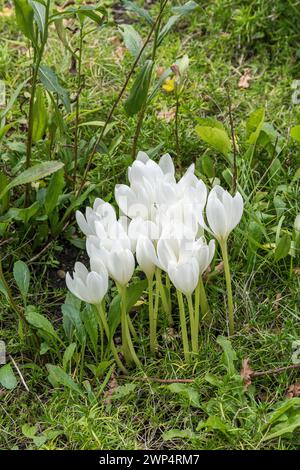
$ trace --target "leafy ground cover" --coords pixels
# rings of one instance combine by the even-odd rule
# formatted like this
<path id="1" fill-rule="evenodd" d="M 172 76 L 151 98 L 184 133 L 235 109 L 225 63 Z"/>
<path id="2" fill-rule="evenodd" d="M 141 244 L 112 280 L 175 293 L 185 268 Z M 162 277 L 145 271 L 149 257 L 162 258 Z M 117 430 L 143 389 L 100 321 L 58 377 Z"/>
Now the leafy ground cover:
<path id="1" fill-rule="evenodd" d="M 220 253 L 216 257 L 206 280 L 214 321 L 210 329 L 202 331 L 199 356 L 193 365 L 186 365 L 181 354 L 180 335 L 176 328 L 160 335 L 158 357 L 152 359 L 148 352 L 147 297 L 135 307 L 132 314 L 139 339 L 137 349 L 144 365 L 143 372 L 132 370 L 130 378 L 121 377 L 110 361 L 96 371 L 87 366 L 94 361 L 88 349 L 82 367 L 83 347 L 79 331 L 69 343 L 64 335 L 62 306 L 67 294 L 64 277 L 76 259 L 84 261 L 83 241 L 74 221 L 73 209 L 91 205 L 96 196 L 112 203 L 114 185 L 124 181 L 132 156 L 138 116 L 128 116 L 124 107 L 127 91 L 117 107 L 109 127 L 96 152 L 79 200 L 71 196 L 73 167 L 69 165 L 62 184 L 60 172 L 52 187 L 61 187 L 59 198 L 47 216 L 39 212 L 25 213 L 16 210 L 24 207 L 24 186 L 15 186 L 1 213 L 1 258 L 4 272 L 18 309 L 30 304 L 53 325 L 30 322 L 35 335 L 20 332 L 20 327 L 8 297 L 1 295 L 0 316 L 0 339 L 5 341 L 11 370 L 0 373 L 0 446 L 4 449 L 290 449 L 299 449 L 300 401 L 297 369 L 254 377 L 244 365 L 244 379 L 251 378 L 246 385 L 240 374 L 243 360 L 249 358 L 253 371 L 263 371 L 295 364 L 299 337 L 299 242 L 295 220 L 299 213 L 300 115 L 296 80 L 300 78 L 299 1 L 253 1 L 198 2 L 199 7 L 176 23 L 156 52 L 155 79 L 187 53 L 189 64 L 176 118 L 176 98 L 170 82 L 162 82 L 145 112 L 137 148 L 150 152 L 155 160 L 161 153 L 170 152 L 180 171 L 195 161 L 198 175 L 208 182 L 217 177 L 224 186 L 231 184 L 227 154 L 203 132 L 203 127 L 216 128 L 216 120 L 224 125 L 229 136 L 233 118 L 239 175 L 238 182 L 246 201 L 243 219 L 230 241 L 235 302 L 236 332 L 228 341 L 224 305 L 224 282 Z M 150 29 L 147 21 L 126 10 L 120 2 L 106 1 L 108 21 L 96 29 L 90 17 L 87 28 L 93 31 L 84 38 L 80 80 L 80 112 L 78 138 L 78 175 L 82 176 L 95 141 L 133 63 L 133 57 L 124 44 L 123 24 L 132 26 L 145 39 Z M 55 108 L 48 95 L 44 99 L 47 110 L 52 105 L 54 110 L 47 122 L 59 129 L 53 137 L 37 139 L 33 147 L 32 160 L 37 163 L 47 160 L 63 161 L 68 166 L 73 153 L 79 71 L 70 51 L 61 41 L 52 23 L 42 63 L 56 71 L 61 86 L 71 92 L 70 110 L 65 111 L 61 130 L 55 119 Z M 28 76 L 33 54 L 27 40 L 17 27 L 12 3 L 0 1 L 0 79 L 5 82 L 8 98 Z M 5 176 L 13 178 L 25 167 L 29 92 L 25 85 L 9 111 L 6 123 L 13 124 L 1 138 L 0 167 Z M 71 50 L 76 50 L 80 40 L 78 24 L 71 16 L 63 24 Z M 30 273 L 29 285 L 16 282 L 12 267 L 17 260 L 25 261 Z M 48 176 L 33 183 L 32 191 L 44 198 L 50 181 Z M 171 383 L 145 380 L 141 377 L 194 379 L 192 383 Z M 159 11 L 159 2 L 145 2 L 145 9 L 155 18 Z M 165 18 L 170 17 L 182 3 L 170 1 L 166 7 Z M 72 204 L 68 227 L 64 214 Z M 74 342 L 78 345 L 75 355 L 71 355 Z"/>

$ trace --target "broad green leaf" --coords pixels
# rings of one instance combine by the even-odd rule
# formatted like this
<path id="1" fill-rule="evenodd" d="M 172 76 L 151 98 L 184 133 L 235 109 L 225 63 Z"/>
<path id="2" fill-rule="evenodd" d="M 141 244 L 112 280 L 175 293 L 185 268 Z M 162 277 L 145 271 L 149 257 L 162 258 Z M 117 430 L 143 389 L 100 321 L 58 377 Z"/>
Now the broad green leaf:
<path id="1" fill-rule="evenodd" d="M 34 29 L 33 24 L 34 12 L 31 6 L 27 0 L 14 0 L 14 4 L 15 8 L 17 24 L 20 30 L 27 38 L 33 42 L 35 42 L 34 35 Z"/>
<path id="2" fill-rule="evenodd" d="M 201 126 L 208 127 L 217 128 L 221 129 L 225 131 L 225 127 L 224 127 L 223 123 L 211 117 L 206 117 L 204 118 L 200 117 L 196 117 L 196 119 L 197 123 Z"/>
<path id="3" fill-rule="evenodd" d="M 33 142 L 37 142 L 43 137 L 47 127 L 48 118 L 48 114 L 46 104 L 45 106 L 44 92 L 42 87 L 38 86 L 36 90 L 36 94 L 34 103 L 33 108 L 33 127 L 32 134 Z"/>
<path id="4" fill-rule="evenodd" d="M 128 25 L 124 24 L 119 27 L 119 29 L 121 33 L 126 47 L 130 52 L 134 58 L 136 58 L 140 52 L 141 49 L 143 45 L 143 41 L 140 35 L 134 28 L 132 25 Z"/>
<path id="5" fill-rule="evenodd" d="M 278 243 L 277 243 L 274 255 L 275 260 L 278 261 L 286 257 L 289 253 L 291 245 L 291 239 L 289 235 L 288 234 L 284 234 L 282 238 L 281 237 Z"/>
<path id="6" fill-rule="evenodd" d="M 7 210 L 9 203 L 9 193 L 7 192 L 5 196 L 1 199 L 0 200 L 0 214 L 1 214 L 6 210 Z M 1 171 L 0 172 L 0 194 L 4 190 L 9 183 L 9 180 L 7 176 Z"/>
<path id="7" fill-rule="evenodd" d="M 163 433 L 163 440 L 168 441 L 176 439 L 192 439 L 196 437 L 196 434 L 190 429 L 179 429 L 173 428 L 175 429 L 171 429 Z"/>
<path id="8" fill-rule="evenodd" d="M 215 175 L 214 161 L 213 160 L 209 155 L 205 154 L 201 157 L 201 163 L 203 171 L 204 174 L 209 178 L 213 178 Z"/>
<path id="9" fill-rule="evenodd" d="M 34 19 L 42 36 L 44 36 L 45 32 L 45 28 L 47 27 L 45 23 L 46 19 L 46 7 L 41 2 L 33 0 L 29 0 L 29 2 L 34 12 Z"/>
<path id="10" fill-rule="evenodd" d="M 208 430 L 216 430 L 221 432 L 226 435 L 227 435 L 234 430 L 229 424 L 224 421 L 219 417 L 214 415 L 212 415 L 204 422 L 200 422 L 197 427 L 197 431 L 202 429 L 205 428 Z"/>
<path id="11" fill-rule="evenodd" d="M 121 315 L 121 300 L 119 294 L 114 297 L 111 303 L 109 308 L 108 319 L 108 325 L 109 323 L 111 337 L 113 336 L 117 328 L 120 323 Z M 127 290 L 127 312 L 130 312 L 131 309 L 140 298 L 143 292 L 147 287 L 147 280 L 143 280 L 129 286 Z"/>
<path id="12" fill-rule="evenodd" d="M 157 45 L 158 46 L 160 45 L 165 37 L 176 23 L 177 23 L 180 18 L 180 15 L 174 15 L 170 17 L 165 25 L 160 31 L 158 36 Z"/>
<path id="13" fill-rule="evenodd" d="M 188 399 L 190 405 L 199 408 L 200 406 L 199 396 L 199 392 L 194 388 L 191 385 L 182 383 L 174 383 L 170 384 L 165 387 L 170 390 L 173 393 L 175 393 L 183 396 Z"/>
<path id="14" fill-rule="evenodd" d="M 14 263 L 13 272 L 14 278 L 19 289 L 24 299 L 25 298 L 26 298 L 28 293 L 30 280 L 30 273 L 28 267 L 26 263 L 20 260 Z"/>
<path id="15" fill-rule="evenodd" d="M 67 112 L 71 111 L 69 92 L 63 87 L 59 84 L 58 78 L 55 72 L 50 68 L 44 65 L 39 65 L 39 77 L 47 91 L 56 93 L 64 105 Z"/>
<path id="16" fill-rule="evenodd" d="M 63 325 L 66 333 L 69 339 L 72 339 L 73 329 L 75 329 L 76 335 L 81 345 L 85 343 L 86 339 L 86 335 L 84 326 L 81 319 L 80 309 L 73 305 L 65 303 L 61 307 L 63 315 Z"/>
<path id="17" fill-rule="evenodd" d="M 145 9 L 140 7 L 135 3 L 131 1 L 127 0 L 123 0 L 123 4 L 126 9 L 127 10 L 137 14 L 140 17 L 145 19 L 147 23 L 151 26 L 153 25 L 153 20 L 149 12 Z"/>
<path id="18" fill-rule="evenodd" d="M 197 125 L 195 129 L 198 136 L 212 147 L 223 154 L 223 155 L 227 156 L 231 150 L 231 142 L 225 130 L 218 127 L 212 127 Z"/>
<path id="19" fill-rule="evenodd" d="M 65 165 L 61 162 L 55 161 L 47 161 L 33 166 L 28 169 L 24 170 L 21 174 L 14 178 L 2 191 L 0 195 L 0 201 L 4 197 L 7 192 L 13 187 L 26 184 L 40 180 L 61 169 Z"/>
<path id="20" fill-rule="evenodd" d="M 21 430 L 22 428 L 22 434 L 26 437 L 30 439 L 33 439 L 35 436 L 37 432 L 37 426 L 35 425 L 32 426 L 28 424 L 23 424 Z"/>
<path id="21" fill-rule="evenodd" d="M 66 349 L 63 356 L 63 368 L 66 372 L 68 365 L 72 359 L 73 356 L 77 346 L 76 343 L 71 343 Z"/>
<path id="22" fill-rule="evenodd" d="M 199 8 L 199 6 L 195 1 L 189 0 L 189 1 L 184 4 L 185 5 L 172 7 L 172 10 L 173 12 L 182 16 L 192 13 L 195 9 Z"/>
<path id="23" fill-rule="evenodd" d="M 103 361 L 96 365 L 94 364 L 87 364 L 87 366 L 92 372 L 96 378 L 101 378 L 105 373 L 112 363 L 112 361 Z"/>
<path id="24" fill-rule="evenodd" d="M 35 201 L 32 205 L 26 208 L 21 208 L 13 207 L 8 210 L 4 215 L 0 217 L 0 222 L 8 222 L 12 220 L 20 221 L 25 223 L 26 224 L 28 223 L 30 219 L 36 215 L 41 206 L 39 201 Z"/>
<path id="25" fill-rule="evenodd" d="M 7 105 L 4 109 L 5 110 L 0 110 L 0 120 L 2 120 L 12 108 L 22 89 L 27 83 L 29 80 L 29 78 L 27 78 L 27 79 L 20 83 L 16 89 L 11 96 L 11 97 Z"/>
<path id="26" fill-rule="evenodd" d="M 296 429 L 300 427 L 300 399 L 296 397 L 287 400 L 273 413 L 270 416 L 267 422 L 263 428 L 269 428 L 267 433 L 262 440 L 264 441 L 276 438 L 293 433 Z"/>
<path id="27" fill-rule="evenodd" d="M 265 113 L 265 112 L 264 108 L 260 108 L 251 113 L 246 123 L 246 136 L 248 140 L 248 143 L 255 145 L 257 140 L 259 136 L 264 123 Z"/>
<path id="28" fill-rule="evenodd" d="M 139 112 L 143 106 L 146 102 L 150 83 L 152 73 L 153 65 L 153 60 L 147 60 L 138 74 L 132 87 L 129 95 L 125 103 L 125 109 L 128 115 L 132 116 Z"/>
<path id="29" fill-rule="evenodd" d="M 297 126 L 292 127 L 290 133 L 291 137 L 295 140 L 300 143 L 300 125 L 295 125 Z"/>
<path id="30" fill-rule="evenodd" d="M 82 389 L 81 389 L 63 369 L 58 366 L 47 364 L 47 368 L 49 373 L 49 379 L 52 384 L 56 382 L 57 386 L 62 385 L 67 388 L 73 391 L 82 395 L 83 393 Z"/>
<path id="31" fill-rule="evenodd" d="M 112 395 L 110 395 L 110 399 L 113 400 L 123 399 L 124 398 L 129 395 L 132 395 L 137 386 L 136 384 L 132 383 L 127 383 L 129 384 L 122 385 L 117 387 Z"/>
<path id="32" fill-rule="evenodd" d="M 35 307 L 30 305 L 26 308 L 25 315 L 26 319 L 30 325 L 34 327 L 43 334 L 44 333 L 53 340 L 58 341 L 59 341 L 59 338 L 57 334 L 49 320 L 44 316 L 42 314 L 38 313 Z"/>
<path id="33" fill-rule="evenodd" d="M 17 380 L 13 371 L 10 364 L 6 364 L 0 368 L 0 384 L 5 388 L 9 390 L 13 390 L 17 385 Z"/>
<path id="34" fill-rule="evenodd" d="M 51 177 L 46 193 L 44 205 L 45 205 L 46 214 L 49 215 L 55 209 L 64 186 L 64 173 L 63 169 L 61 169 L 53 174 Z"/>
<path id="35" fill-rule="evenodd" d="M 81 318 L 88 336 L 92 344 L 94 350 L 95 352 L 97 348 L 98 336 L 98 324 L 96 314 L 92 306 L 87 304 L 81 313 Z"/>
<path id="36" fill-rule="evenodd" d="M 222 347 L 223 351 L 223 362 L 227 370 L 228 375 L 232 375 L 236 374 L 235 364 L 234 364 L 237 359 L 237 357 L 236 353 L 232 347 L 231 342 L 226 338 L 220 335 L 217 339 L 217 343 Z"/>

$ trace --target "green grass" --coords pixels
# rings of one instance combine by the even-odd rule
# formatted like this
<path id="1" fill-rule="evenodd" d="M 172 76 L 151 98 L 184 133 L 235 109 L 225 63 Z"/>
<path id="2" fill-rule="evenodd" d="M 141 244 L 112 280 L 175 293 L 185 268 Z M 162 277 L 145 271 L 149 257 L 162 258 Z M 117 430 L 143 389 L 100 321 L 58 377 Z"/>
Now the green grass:
<path id="1" fill-rule="evenodd" d="M 229 86 L 239 149 L 240 184 L 246 195 L 251 194 L 241 223 L 230 239 L 230 253 L 236 309 L 236 333 L 231 340 L 237 355 L 236 370 L 238 374 L 243 359 L 249 357 L 253 370 L 265 370 L 291 364 L 292 342 L 300 337 L 300 299 L 299 278 L 292 269 L 299 266 L 299 252 L 291 264 L 289 255 L 278 262 L 274 262 L 274 244 L 280 217 L 284 215 L 282 230 L 291 232 L 295 217 L 300 211 L 299 181 L 291 182 L 300 162 L 300 146 L 289 139 L 289 129 L 300 122 L 300 106 L 292 103 L 292 81 L 300 78 L 299 1 L 259 1 L 216 1 L 203 3 L 203 10 L 181 21 L 158 52 L 158 65 L 166 68 L 186 52 L 191 63 L 180 111 L 180 144 L 184 167 L 195 161 L 200 174 L 202 155 L 212 156 L 217 177 L 226 185 L 222 172 L 228 165 L 222 157 L 197 138 L 194 128 L 199 116 L 214 117 L 229 126 L 227 98 L 225 84 Z M 227 378 L 216 337 L 227 333 L 224 305 L 224 278 L 221 273 L 206 284 L 215 322 L 210 331 L 202 333 L 201 350 L 194 366 L 185 366 L 181 352 L 181 343 L 175 333 L 165 336 L 162 320 L 158 359 L 150 358 L 145 305 L 138 309 L 134 322 L 141 338 L 137 348 L 145 366 L 142 374 L 133 370 L 132 375 L 166 378 L 195 378 L 195 384 L 187 386 L 198 395 L 199 406 L 193 405 L 184 393 L 173 393 L 166 385 L 115 378 L 118 388 L 110 403 L 106 392 L 113 384 L 107 371 L 102 378 L 96 379 L 86 370 L 84 380 L 89 382 L 92 391 L 81 396 L 66 389 L 53 389 L 47 378 L 46 363 L 59 364 L 54 354 L 36 355 L 18 337 L 16 321 L 5 299 L 1 296 L 0 315 L 0 339 L 5 340 L 9 352 L 15 359 L 30 390 L 26 392 L 21 382 L 13 391 L 0 390 L 0 448 L 97 449 L 300 449 L 300 431 L 264 442 L 262 427 L 269 412 L 285 397 L 288 387 L 297 381 L 299 374 L 295 371 L 254 379 L 250 391 L 237 400 L 231 391 L 236 385 Z M 127 52 L 120 63 L 116 58 L 116 45 L 112 37 L 120 35 L 113 20 L 86 40 L 83 63 L 85 86 L 82 96 L 82 110 L 95 110 L 87 120 L 104 120 L 123 83 L 132 61 Z M 32 277 L 28 303 L 36 305 L 62 334 L 60 309 L 66 293 L 65 283 L 56 276 L 59 269 L 69 269 L 81 252 L 62 235 L 40 256 L 29 264 Z M 127 117 L 122 102 L 113 117 L 114 126 L 105 139 L 106 146 L 117 143 L 110 156 L 105 151 L 97 153 L 88 182 L 96 185 L 89 202 L 98 196 L 112 201 L 114 183 L 124 182 L 131 151 L 136 119 Z M 0 15 L 0 78 L 6 81 L 9 95 L 28 74 L 29 59 L 27 44 L 16 30 L 14 18 Z M 283 137 L 284 145 L 279 157 L 280 167 L 277 172 L 268 171 L 272 158 L 263 148 L 257 149 L 254 166 L 249 170 L 244 156 L 247 149 L 245 123 L 251 112 L 259 107 L 266 107 L 266 118 Z M 139 149 L 147 150 L 162 144 L 162 151 L 175 155 L 174 123 L 158 119 L 158 112 L 174 107 L 174 97 L 161 91 L 147 111 L 139 142 Z M 8 277 L 12 286 L 11 271 L 14 260 L 28 261 L 36 254 L 31 251 L 31 238 L 24 232 L 19 236 L 17 223 L 11 226 L 12 238 L 0 248 Z M 75 89 L 75 77 L 69 74 L 70 56 L 52 31 L 46 53 L 46 63 L 54 67 L 69 89 Z M 14 170 L 20 168 L 22 155 L 15 147 L 15 142 L 24 143 L 24 123 L 20 123 L 16 133 L 1 141 L 0 166 L 12 170 L 8 162 L 14 161 Z M 228 434 L 206 428 L 196 430 L 199 423 L 212 415 L 222 417 L 235 431 Z M 253 254 L 249 245 L 248 228 L 258 213 L 264 229 L 257 252 Z M 240 89 L 237 82 L 247 68 L 251 71 L 250 89 Z M 15 105 L 10 116 L 11 121 L 24 115 L 23 96 Z M 207 372 L 226 377 L 218 388 L 205 380 Z M 81 136 L 83 155 L 86 144 L 94 134 L 94 130 L 83 128 Z M 36 425 L 35 439 L 26 436 L 25 424 Z M 167 439 L 167 432 L 176 429 L 185 432 L 184 436 Z M 274 205 L 274 196 L 279 196 L 284 205 L 283 210 Z M 145 37 L 147 26 L 138 23 L 134 25 Z M 63 146 L 56 149 L 58 159 L 65 150 Z M 72 370 L 74 381 L 79 380 L 78 370 Z M 37 159 L 41 150 L 37 148 L 33 155 Z M 17 302 L 22 301 L 13 287 Z M 157 14 L 157 1 L 151 10 Z M 214 265 L 221 261 L 218 253 Z"/>

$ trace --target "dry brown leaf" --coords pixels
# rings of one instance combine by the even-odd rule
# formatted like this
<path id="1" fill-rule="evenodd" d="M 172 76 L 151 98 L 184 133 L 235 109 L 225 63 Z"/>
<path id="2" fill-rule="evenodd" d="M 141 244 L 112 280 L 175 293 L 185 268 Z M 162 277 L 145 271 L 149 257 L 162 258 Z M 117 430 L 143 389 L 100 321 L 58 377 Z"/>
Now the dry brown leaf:
<path id="1" fill-rule="evenodd" d="M 288 398 L 299 397 L 300 395 L 300 382 L 297 382 L 293 384 L 288 388 L 286 395 Z"/>
<path id="2" fill-rule="evenodd" d="M 158 112 L 157 114 L 157 118 L 161 120 L 163 120 L 168 123 L 172 121 L 174 119 L 176 110 L 175 111 L 175 107 L 173 107 L 168 110 L 165 109 Z"/>
<path id="3" fill-rule="evenodd" d="M 245 69 L 245 70 L 244 74 L 240 77 L 238 84 L 239 89 L 240 88 L 247 89 L 250 87 L 250 82 L 252 79 L 251 73 L 250 69 Z"/>
<path id="4" fill-rule="evenodd" d="M 282 294 L 281 293 L 277 293 L 276 296 L 276 298 L 274 302 L 273 303 L 273 307 L 275 310 L 279 310 L 278 309 L 280 305 L 280 302 L 282 298 Z"/>
<path id="5" fill-rule="evenodd" d="M 8 17 L 12 16 L 14 12 L 12 8 L 10 7 L 3 7 L 3 8 L 0 12 L 0 17 Z"/>
<path id="6" fill-rule="evenodd" d="M 164 71 L 165 73 L 165 68 L 161 66 L 159 66 L 158 68 L 157 66 L 156 73 L 156 74 L 158 78 L 163 75 Z"/>
<path id="7" fill-rule="evenodd" d="M 247 390 L 251 384 L 252 383 L 251 378 L 253 371 L 250 366 L 249 363 L 250 363 L 250 359 L 248 358 L 246 358 L 242 360 L 242 368 L 240 374 L 244 382 L 245 388 Z"/>
<path id="8" fill-rule="evenodd" d="M 122 62 L 124 58 L 126 50 L 126 48 L 122 45 L 118 45 L 115 50 L 113 56 L 114 54 L 115 62 L 118 64 Z"/>
<path id="9" fill-rule="evenodd" d="M 296 267 L 292 269 L 294 270 L 292 271 L 294 271 L 296 275 L 300 276 L 300 267 Z"/>
<path id="10" fill-rule="evenodd" d="M 113 373 L 108 383 L 108 389 L 105 394 L 104 403 L 107 405 L 111 404 L 111 397 L 114 393 L 118 386 L 118 383 Z"/>

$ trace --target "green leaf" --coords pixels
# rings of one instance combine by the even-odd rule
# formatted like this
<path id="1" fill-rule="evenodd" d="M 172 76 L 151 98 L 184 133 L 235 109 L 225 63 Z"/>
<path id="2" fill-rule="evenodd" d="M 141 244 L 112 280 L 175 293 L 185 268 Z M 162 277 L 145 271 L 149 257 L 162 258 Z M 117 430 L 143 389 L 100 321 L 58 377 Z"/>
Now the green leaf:
<path id="1" fill-rule="evenodd" d="M 5 195 L 1 200 L 0 198 L 0 214 L 1 214 L 6 210 L 7 210 L 9 203 L 9 194 L 7 191 Z M 7 176 L 1 171 L 0 172 L 0 193 L 4 190 L 9 183 L 9 180 Z"/>
<path id="2" fill-rule="evenodd" d="M 26 263 L 20 260 L 14 263 L 13 272 L 14 278 L 19 289 L 24 299 L 25 298 L 26 298 L 28 293 L 30 280 L 30 273 L 28 267 Z"/>
<path id="3" fill-rule="evenodd" d="M 292 127 L 290 133 L 291 137 L 295 140 L 300 143 L 300 125 L 295 125 L 297 126 Z"/>
<path id="4" fill-rule="evenodd" d="M 33 142 L 35 143 L 43 137 L 47 127 L 48 118 L 48 114 L 47 109 L 45 104 L 44 93 L 42 86 L 37 86 L 35 100 L 33 106 L 33 125 L 32 134 Z"/>
<path id="5" fill-rule="evenodd" d="M 63 317 L 63 325 L 66 333 L 69 339 L 71 339 L 73 332 L 73 328 L 75 329 L 77 336 L 78 340 L 81 345 L 86 342 L 86 335 L 84 326 L 81 319 L 80 309 L 73 305 L 66 303 L 61 306 Z"/>
<path id="6" fill-rule="evenodd" d="M 41 34 L 42 34 L 43 37 L 45 32 L 45 27 L 49 27 L 45 25 L 46 15 L 46 7 L 41 2 L 32 0 L 28 0 L 34 12 L 34 19 Z"/>
<path id="7" fill-rule="evenodd" d="M 168 441 L 176 439 L 192 439 L 196 437 L 196 434 L 190 429 L 179 429 L 173 428 L 175 429 L 171 429 L 163 433 L 163 440 Z"/>
<path id="8" fill-rule="evenodd" d="M 149 12 L 145 9 L 140 7 L 135 3 L 131 1 L 127 0 L 123 0 L 123 4 L 126 9 L 127 10 L 137 14 L 139 17 L 144 18 L 149 25 L 152 26 L 154 21 L 153 20 Z"/>
<path id="9" fill-rule="evenodd" d="M 278 261 L 286 257 L 289 253 L 291 245 L 291 239 L 289 235 L 287 234 L 285 234 L 279 241 L 276 246 L 275 252 L 274 255 L 275 260 Z"/>
<path id="10" fill-rule="evenodd" d="M 119 27 L 120 32 L 122 36 L 126 47 L 130 52 L 134 58 L 136 58 L 140 52 L 141 49 L 143 45 L 143 41 L 140 35 L 134 28 L 132 25 L 128 25 L 124 24 Z"/>
<path id="11" fill-rule="evenodd" d="M 13 371 L 10 364 L 6 364 L 0 368 L 0 384 L 5 388 L 9 390 L 13 390 L 17 385 L 17 380 Z"/>
<path id="12" fill-rule="evenodd" d="M 52 384 L 62 385 L 67 388 L 73 391 L 82 395 L 83 393 L 82 389 L 81 389 L 63 369 L 58 366 L 47 364 L 46 366 L 48 370 L 49 374 L 49 379 Z"/>
<path id="13" fill-rule="evenodd" d="M 19 175 L 12 180 L 2 191 L 0 195 L 0 201 L 10 189 L 16 186 L 25 184 L 37 181 L 46 177 L 62 168 L 65 165 L 61 162 L 55 161 L 47 161 L 42 163 L 35 165 L 29 168 L 24 171 Z"/>
<path id="14" fill-rule="evenodd" d="M 176 23 L 177 23 L 180 18 L 180 15 L 174 15 L 170 17 L 165 25 L 160 31 L 158 36 L 157 45 L 158 46 L 160 45 L 165 37 Z"/>
<path id="15" fill-rule="evenodd" d="M 11 97 L 5 109 L 1 111 L 0 112 L 0 120 L 2 120 L 12 108 L 22 89 L 27 83 L 29 80 L 29 78 L 28 78 L 21 83 L 18 86 L 11 96 Z"/>
<path id="16" fill-rule="evenodd" d="M 26 208 L 21 208 L 13 207 L 9 209 L 7 213 L 0 217 L 0 222 L 8 222 L 12 220 L 21 221 L 26 224 L 27 224 L 32 217 L 36 215 L 41 206 L 39 201 L 35 201 L 32 205 Z"/>
<path id="17" fill-rule="evenodd" d="M 189 385 L 188 384 L 180 383 L 173 383 L 164 387 L 168 389 L 173 393 L 175 393 L 183 396 L 188 399 L 190 405 L 199 408 L 200 406 L 199 396 L 199 392 Z"/>
<path id="18" fill-rule="evenodd" d="M 132 116 L 139 112 L 143 106 L 146 102 L 150 83 L 152 73 L 153 65 L 153 60 L 147 60 L 138 74 L 134 83 L 130 91 L 130 93 L 125 103 L 125 109 L 128 115 Z"/>
<path id="19" fill-rule="evenodd" d="M 215 175 L 214 161 L 213 160 L 209 155 L 205 154 L 201 157 L 201 163 L 203 171 L 204 174 L 209 178 L 213 178 Z"/>
<path id="20" fill-rule="evenodd" d="M 122 399 L 127 396 L 132 394 L 136 388 L 137 386 L 136 384 L 132 383 L 127 383 L 129 384 L 122 385 L 117 387 L 113 394 L 110 397 L 111 400 L 120 399 Z"/>
<path id="21" fill-rule="evenodd" d="M 15 8 L 17 24 L 20 30 L 27 38 L 33 42 L 35 42 L 34 35 L 34 29 L 33 24 L 34 12 L 31 6 L 27 0 L 14 0 L 14 4 Z"/>
<path id="22" fill-rule="evenodd" d="M 53 174 L 51 177 L 46 193 L 44 205 L 45 205 L 46 214 L 49 216 L 49 215 L 55 209 L 64 186 L 64 173 L 63 169 L 61 169 Z"/>
<path id="23" fill-rule="evenodd" d="M 237 357 L 236 353 L 232 347 L 231 342 L 226 338 L 220 335 L 217 339 L 217 343 L 222 347 L 223 351 L 223 362 L 227 370 L 229 376 L 230 375 L 235 375 L 236 373 L 235 364 L 234 364 L 237 359 Z"/>
<path id="24" fill-rule="evenodd" d="M 66 349 L 63 356 L 63 369 L 66 371 L 68 365 L 72 359 L 73 356 L 77 346 L 76 343 L 71 343 Z"/>
<path id="25" fill-rule="evenodd" d="M 194 1 L 190 0 L 181 6 L 176 6 L 172 8 L 172 10 L 173 12 L 182 16 L 185 15 L 192 13 L 196 8 L 199 8 L 199 5 Z"/>
<path id="26" fill-rule="evenodd" d="M 246 135 L 248 143 L 255 145 L 257 140 L 259 136 L 264 123 L 265 113 L 265 112 L 264 108 L 260 108 L 251 113 L 246 123 Z"/>
<path id="27" fill-rule="evenodd" d="M 229 424 L 224 421 L 219 417 L 214 415 L 212 415 L 204 422 L 200 422 L 197 427 L 197 431 L 202 429 L 205 428 L 210 431 L 212 430 L 216 430 L 221 432 L 226 435 L 227 435 L 234 430 Z"/>
<path id="28" fill-rule="evenodd" d="M 22 428 L 22 434 L 26 437 L 30 439 L 33 439 L 35 436 L 37 432 L 37 426 L 35 425 L 32 426 L 28 424 L 23 424 L 21 430 Z"/>
<path id="29" fill-rule="evenodd" d="M 264 441 L 272 439 L 277 438 L 284 435 L 293 433 L 296 429 L 300 427 L 300 399 L 296 397 L 290 399 L 286 401 L 273 413 L 271 415 L 268 421 L 264 427 L 266 428 L 272 426 L 262 440 Z"/>
<path id="30" fill-rule="evenodd" d="M 112 361 L 103 361 L 96 365 L 94 364 L 87 364 L 88 369 L 89 368 L 96 378 L 101 378 L 105 373 L 112 363 Z"/>
<path id="31" fill-rule="evenodd" d="M 43 333 L 46 333 L 47 337 L 51 337 L 49 338 L 56 341 L 59 341 L 59 338 L 57 334 L 49 320 L 44 316 L 42 314 L 38 313 L 35 306 L 30 305 L 26 308 L 25 315 L 27 322 L 43 334 L 41 335 L 44 336 Z"/>
<path id="32" fill-rule="evenodd" d="M 120 323 L 121 315 L 121 306 L 120 302 L 121 302 L 120 296 L 118 293 L 113 299 L 111 303 L 109 308 L 108 319 L 108 323 L 110 328 L 110 332 L 111 336 L 113 336 L 117 328 Z M 131 309 L 139 299 L 144 291 L 147 287 L 147 280 L 143 280 L 131 285 L 127 289 L 127 312 L 130 312 Z"/>
<path id="33" fill-rule="evenodd" d="M 47 91 L 56 93 L 64 105 L 67 112 L 70 112 L 71 110 L 69 94 L 67 90 L 59 84 L 58 78 L 54 71 L 50 68 L 44 65 L 39 65 L 39 77 Z"/>
<path id="34" fill-rule="evenodd" d="M 212 147 L 227 157 L 231 150 L 231 142 L 225 130 L 218 127 L 212 127 L 197 125 L 195 129 L 198 136 Z"/>
<path id="35" fill-rule="evenodd" d="M 94 351 L 98 350 L 97 349 L 98 337 L 98 324 L 95 312 L 92 306 L 87 304 L 81 313 L 81 318 L 88 336 L 92 344 Z"/>

